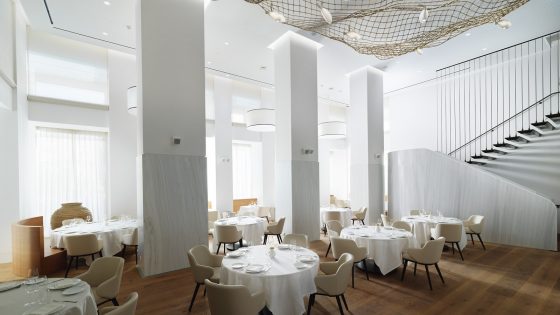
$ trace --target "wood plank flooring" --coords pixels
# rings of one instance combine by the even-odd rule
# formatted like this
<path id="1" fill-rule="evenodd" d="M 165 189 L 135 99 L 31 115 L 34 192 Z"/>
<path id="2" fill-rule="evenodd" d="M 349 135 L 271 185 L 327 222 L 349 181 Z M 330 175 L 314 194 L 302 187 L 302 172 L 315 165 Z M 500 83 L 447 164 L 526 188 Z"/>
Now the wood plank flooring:
<path id="1" fill-rule="evenodd" d="M 450 252 L 444 252 L 440 264 L 445 283 L 441 283 L 434 268 L 430 268 L 434 290 L 430 292 L 424 269 L 419 267 L 417 275 L 413 276 L 411 265 L 407 269 L 404 282 L 400 282 L 402 267 L 386 276 L 374 275 L 367 281 L 362 271 L 356 271 L 356 288 L 347 287 L 346 296 L 351 314 L 530 314 L 560 314 L 560 252 L 555 252 L 493 244 L 487 244 L 487 250 L 483 251 L 478 241 L 474 247 L 470 242 L 464 251 L 465 262 L 461 261 L 457 252 L 454 257 Z M 134 256 L 131 252 L 127 257 L 119 301 L 123 301 L 127 294 L 136 290 L 140 295 L 137 314 L 189 314 L 187 306 L 194 288 L 194 281 L 190 271 L 186 269 L 143 279 L 139 277 L 134 265 Z M 318 296 L 311 314 L 338 314 L 336 299 Z M 206 299 L 200 293 L 190 314 L 209 314 Z M 324 238 L 320 241 L 313 242 L 311 246 L 325 261 L 333 258 L 323 258 L 329 241 Z M 83 266 L 78 270 L 71 269 L 70 277 L 85 271 L 87 267 Z M 0 276 L 6 277 L 8 265 L 0 265 Z M 62 272 L 52 276 L 64 276 Z"/>

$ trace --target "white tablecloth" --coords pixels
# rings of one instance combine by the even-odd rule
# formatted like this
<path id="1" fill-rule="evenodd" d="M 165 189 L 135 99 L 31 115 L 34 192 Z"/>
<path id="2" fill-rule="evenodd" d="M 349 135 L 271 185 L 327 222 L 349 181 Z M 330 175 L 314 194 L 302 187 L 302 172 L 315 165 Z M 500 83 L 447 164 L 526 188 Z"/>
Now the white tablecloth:
<path id="1" fill-rule="evenodd" d="M 324 222 L 324 217 L 325 213 L 330 212 L 334 212 L 339 213 L 341 219 L 341 223 L 343 227 L 346 227 L 351 225 L 351 220 L 353 216 L 353 214 L 351 208 L 332 208 L 322 207 L 324 208 L 320 208 L 320 215 L 321 225 L 323 225 L 327 222 Z"/>
<path id="2" fill-rule="evenodd" d="M 383 227 L 367 226 L 352 226 L 354 227 L 344 228 L 341 232 L 341 237 L 352 239 L 360 246 L 367 248 L 367 255 L 368 259 L 372 259 L 379 268 L 382 274 L 384 275 L 397 268 L 402 265 L 402 252 L 413 244 L 414 241 L 412 233 L 403 230 L 389 229 Z"/>
<path id="3" fill-rule="evenodd" d="M 83 291 L 74 295 L 66 296 L 61 295 L 63 290 L 47 290 L 47 285 L 52 282 L 59 279 L 49 278 L 46 282 L 37 285 L 40 293 L 27 294 L 27 290 L 26 285 L 22 285 L 21 287 L 0 293 L 0 314 L 5 315 L 20 315 L 37 309 L 43 305 L 35 304 L 25 306 L 26 303 L 38 300 L 40 294 L 43 294 L 47 303 L 51 302 L 64 304 L 65 308 L 53 314 L 58 315 L 97 315 L 97 309 L 95 301 L 88 284 L 82 281 L 79 285 L 86 286 Z M 58 302 L 66 299 L 69 299 L 77 302 Z"/>
<path id="4" fill-rule="evenodd" d="M 267 207 L 255 205 L 250 205 L 248 206 L 241 206 L 237 214 L 239 216 L 247 216 L 251 214 L 258 217 L 269 217 L 269 219 L 273 219 L 274 217 L 274 213 L 269 213 L 271 208 L 272 207 Z"/>
<path id="5" fill-rule="evenodd" d="M 86 223 L 69 226 L 64 226 L 56 229 L 51 232 L 50 242 L 50 246 L 54 248 L 64 248 L 63 235 L 72 235 L 90 233 L 96 234 L 98 239 L 103 240 L 103 248 L 102 252 L 104 256 L 112 256 L 120 252 L 122 248 L 121 244 L 123 235 L 132 233 L 134 229 L 138 227 L 136 220 L 121 221 L 119 220 L 110 220 L 106 222 L 102 222 Z"/>
<path id="6" fill-rule="evenodd" d="M 430 229 L 435 227 L 438 223 L 459 224 L 462 226 L 462 233 L 461 240 L 459 243 L 460 248 L 462 249 L 467 245 L 467 240 L 464 228 L 462 221 L 456 218 L 445 217 L 425 216 L 404 216 L 401 220 L 409 223 L 413 225 L 413 229 L 415 240 L 413 247 L 417 248 L 421 248 L 431 237 L 431 233 Z"/>
<path id="7" fill-rule="evenodd" d="M 313 251 L 299 247 L 300 250 L 283 250 L 277 249 L 275 258 L 270 258 L 267 254 L 268 246 L 260 246 L 248 247 L 248 253 L 238 258 L 224 258 L 220 278 L 221 283 L 243 285 L 247 286 L 252 293 L 264 291 L 267 306 L 272 313 L 276 315 L 283 315 L 302 314 L 306 311 L 303 298 L 308 295 L 316 292 L 314 279 L 318 272 L 319 258 Z M 231 265 L 238 262 L 245 262 L 270 264 L 270 268 L 268 271 L 256 274 L 245 273 L 244 269 L 233 269 Z M 317 260 L 313 263 L 308 263 L 309 266 L 303 269 L 297 269 L 294 265 L 298 255 L 313 255 Z"/>
<path id="8" fill-rule="evenodd" d="M 240 216 L 224 219 L 220 219 L 215 222 L 215 225 L 235 225 L 238 230 L 242 232 L 244 242 L 246 242 L 250 245 L 258 245 L 262 244 L 262 239 L 267 228 L 267 223 L 266 219 L 262 218 L 254 217 L 247 217 Z M 215 245 L 217 245 L 216 238 L 214 238 Z"/>

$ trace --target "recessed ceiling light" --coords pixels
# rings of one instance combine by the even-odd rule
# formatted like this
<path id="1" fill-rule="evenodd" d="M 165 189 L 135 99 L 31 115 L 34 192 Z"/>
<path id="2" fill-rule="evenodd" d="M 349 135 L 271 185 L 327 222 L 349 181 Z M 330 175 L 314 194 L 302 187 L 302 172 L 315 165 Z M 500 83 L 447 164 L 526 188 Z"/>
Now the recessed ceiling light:
<path id="1" fill-rule="evenodd" d="M 496 23 L 499 27 L 505 30 L 509 29 L 512 25 L 511 21 L 507 20 L 503 18 L 496 22 Z"/>
<path id="2" fill-rule="evenodd" d="M 230 44 L 230 43 L 226 41 L 225 43 L 224 41 L 224 45 L 229 46 Z"/>
<path id="3" fill-rule="evenodd" d="M 485 51 L 488 49 L 485 47 L 480 50 Z"/>
<path id="4" fill-rule="evenodd" d="M 210 61 L 208 61 L 207 64 L 210 65 L 213 63 Z"/>
<path id="5" fill-rule="evenodd" d="M 423 49 L 421 48 L 417 48 L 416 50 L 417 54 L 422 55 L 423 53 Z"/>
<path id="6" fill-rule="evenodd" d="M 110 35 L 106 32 L 102 32 L 102 35 L 106 36 Z"/>
<path id="7" fill-rule="evenodd" d="M 230 74 L 226 74 L 226 77 L 230 77 L 231 75 Z"/>
<path id="8" fill-rule="evenodd" d="M 472 33 L 468 32 L 464 34 L 466 35 L 464 36 L 468 36 L 467 37 L 472 35 L 470 34 Z"/>
<path id="9" fill-rule="evenodd" d="M 110 6 L 111 4 L 111 2 L 109 1 L 103 1 L 103 2 L 106 6 Z"/>

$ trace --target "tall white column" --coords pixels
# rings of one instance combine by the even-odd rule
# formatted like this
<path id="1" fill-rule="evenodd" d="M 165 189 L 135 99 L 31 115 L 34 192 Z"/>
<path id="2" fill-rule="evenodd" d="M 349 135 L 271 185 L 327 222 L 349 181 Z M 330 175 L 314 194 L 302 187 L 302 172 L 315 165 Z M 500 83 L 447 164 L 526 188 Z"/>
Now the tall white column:
<path id="1" fill-rule="evenodd" d="M 274 55 L 276 98 L 276 217 L 285 216 L 286 220 L 284 232 L 306 234 L 311 241 L 318 239 L 320 231 L 319 210 L 319 179 L 317 113 L 317 50 L 322 46 L 315 42 L 292 32 L 287 32 L 268 47 L 273 50 Z"/>
<path id="2" fill-rule="evenodd" d="M 267 132 L 265 133 L 261 133 L 262 147 L 262 158 L 263 198 L 259 202 L 266 206 L 275 206 L 275 132 Z M 275 95 L 272 90 L 261 88 L 261 108 L 269 108 L 274 109 L 275 107 L 274 101 Z"/>
<path id="3" fill-rule="evenodd" d="M 214 83 L 215 125 L 214 123 L 215 133 L 216 177 L 216 208 L 219 212 L 232 211 L 233 201 L 232 143 L 232 122 L 231 118 L 232 110 L 232 83 L 230 79 L 214 76 Z"/>
<path id="4" fill-rule="evenodd" d="M 319 139 L 319 150 L 318 154 L 320 175 L 319 174 L 320 180 L 320 206 L 329 206 L 330 202 L 330 145 L 332 140 L 326 139 Z M 329 121 L 329 104 L 323 104 L 318 105 L 318 122 L 321 123 Z"/>
<path id="5" fill-rule="evenodd" d="M 350 199 L 353 211 L 363 206 L 368 207 L 368 222 L 372 223 L 377 221 L 384 209 L 384 191 L 383 168 L 384 138 L 383 115 L 383 75 L 381 70 L 368 66 L 349 73 L 350 85 L 350 107 L 349 112 L 348 135 L 350 151 Z"/>
<path id="6" fill-rule="evenodd" d="M 205 97 L 204 48 L 204 9 L 202 0 L 193 1 L 173 0 L 158 1 L 152 0 L 139 0 L 137 8 L 137 59 L 139 70 L 139 107 L 138 116 L 140 161 L 138 214 L 141 224 L 139 269 L 143 275 L 148 276 L 185 268 L 188 264 L 186 250 L 198 244 L 207 244 L 207 190 L 205 146 Z"/>

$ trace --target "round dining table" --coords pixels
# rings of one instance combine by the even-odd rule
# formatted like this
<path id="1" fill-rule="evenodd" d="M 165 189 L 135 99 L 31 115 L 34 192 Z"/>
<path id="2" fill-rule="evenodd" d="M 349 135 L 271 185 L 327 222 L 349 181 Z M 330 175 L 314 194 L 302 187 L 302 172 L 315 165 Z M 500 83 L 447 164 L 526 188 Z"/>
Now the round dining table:
<path id="1" fill-rule="evenodd" d="M 324 217 L 326 213 L 336 213 L 340 218 L 340 222 L 344 228 L 345 227 L 350 226 L 352 222 L 351 220 L 353 216 L 353 212 L 352 212 L 351 208 L 343 208 L 327 207 L 323 207 L 321 208 L 320 209 L 320 214 L 321 226 L 325 225 Z"/>
<path id="2" fill-rule="evenodd" d="M 444 224 L 460 224 L 462 228 L 462 232 L 461 239 L 459 245 L 461 249 L 465 248 L 467 241 L 466 235 L 462 220 L 456 218 L 439 216 L 423 215 L 417 216 L 406 216 L 400 219 L 410 224 L 413 226 L 413 230 L 415 242 L 411 247 L 420 248 L 431 238 L 431 229 L 435 228 L 437 224 L 441 223 Z"/>
<path id="3" fill-rule="evenodd" d="M 85 234 L 92 233 L 97 235 L 97 238 L 103 242 L 103 248 L 102 252 L 104 256 L 112 256 L 118 253 L 122 250 L 122 245 L 121 245 L 124 235 L 133 233 L 134 229 L 138 227 L 138 224 L 136 220 L 109 220 L 104 222 L 83 223 L 63 226 L 51 231 L 50 239 L 50 246 L 53 248 L 64 248 L 64 236 L 70 235 Z"/>
<path id="4" fill-rule="evenodd" d="M 97 308 L 95 299 L 91 292 L 90 287 L 86 282 L 80 281 L 74 286 L 70 288 L 80 292 L 70 295 L 63 295 L 64 289 L 57 289 L 57 284 L 62 282 L 63 278 L 50 278 L 43 282 L 36 284 L 25 284 L 25 281 L 18 281 L 0 284 L 0 314 L 22 314 L 26 315 L 41 314 L 66 315 L 97 315 Z M 60 309 L 50 314 L 49 310 L 55 310 Z"/>
<path id="5" fill-rule="evenodd" d="M 395 229 L 391 227 L 387 228 L 378 226 L 366 226 L 361 225 L 357 226 L 351 226 L 343 229 L 340 235 L 341 237 L 354 240 L 358 246 L 367 248 L 367 258 L 374 261 L 383 276 L 402 265 L 402 252 L 408 248 L 413 244 L 413 234 L 404 230 Z"/>
<path id="6" fill-rule="evenodd" d="M 319 264 L 319 258 L 316 253 L 308 249 L 291 245 L 281 245 L 273 250 L 275 256 L 269 255 L 269 246 L 261 245 L 241 249 L 244 251 L 242 255 L 230 253 L 223 259 L 220 277 L 220 283 L 234 285 L 246 285 L 251 293 L 264 292 L 267 307 L 274 315 L 288 315 L 305 313 L 304 297 L 316 292 L 314 279 L 318 272 Z"/>
<path id="7" fill-rule="evenodd" d="M 267 228 L 267 220 L 263 218 L 255 217 L 238 216 L 224 219 L 219 219 L 215 221 L 214 225 L 234 225 L 238 230 L 242 232 L 243 240 L 250 245 L 258 245 L 262 244 L 262 239 Z M 214 237 L 215 246 L 217 241 Z"/>

